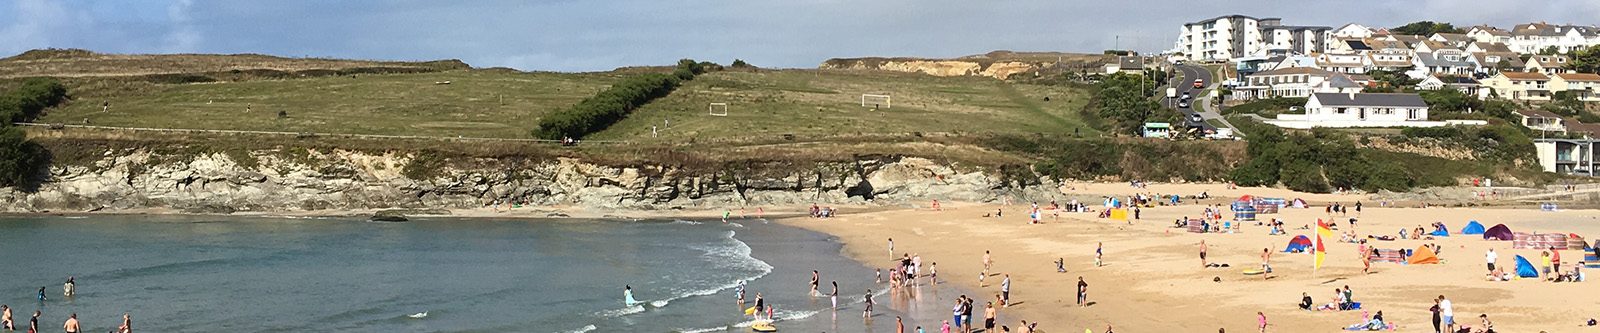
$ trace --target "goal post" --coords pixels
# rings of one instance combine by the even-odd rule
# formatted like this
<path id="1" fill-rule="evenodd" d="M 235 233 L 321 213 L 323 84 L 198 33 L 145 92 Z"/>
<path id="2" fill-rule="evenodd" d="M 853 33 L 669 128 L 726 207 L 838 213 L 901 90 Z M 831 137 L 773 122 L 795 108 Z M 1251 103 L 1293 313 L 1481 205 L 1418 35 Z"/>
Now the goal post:
<path id="1" fill-rule="evenodd" d="M 710 103 L 708 107 L 708 114 L 711 116 L 728 116 L 728 103 Z"/>
<path id="2" fill-rule="evenodd" d="M 892 108 L 892 103 L 891 96 L 886 94 L 861 94 L 861 106 L 877 109 L 878 108 Z"/>

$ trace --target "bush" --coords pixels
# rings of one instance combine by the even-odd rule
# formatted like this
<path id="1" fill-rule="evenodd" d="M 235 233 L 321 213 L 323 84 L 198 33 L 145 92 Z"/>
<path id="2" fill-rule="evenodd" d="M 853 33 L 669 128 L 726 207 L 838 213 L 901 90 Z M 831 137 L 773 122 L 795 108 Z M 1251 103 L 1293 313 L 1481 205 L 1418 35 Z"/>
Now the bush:
<path id="1" fill-rule="evenodd" d="M 640 75 L 623 80 L 567 109 L 554 112 L 543 117 L 532 135 L 539 138 L 554 140 L 569 138 L 580 138 L 588 134 L 600 131 L 627 117 L 630 112 L 653 100 L 670 94 L 682 81 L 689 80 L 704 70 L 704 66 L 689 59 L 682 59 L 671 75 L 654 73 Z"/>
<path id="2" fill-rule="evenodd" d="M 0 127 L 0 186 L 16 186 L 26 184 L 42 168 L 48 164 L 47 151 L 37 144 L 28 140 L 23 130 L 13 126 Z"/>
<path id="3" fill-rule="evenodd" d="M 37 117 L 44 109 L 54 106 L 66 100 L 67 96 L 65 87 L 58 80 L 47 78 L 28 78 L 19 87 L 5 94 L 0 94 L 0 120 L 4 121 L 6 125 L 16 122 L 30 121 Z"/>

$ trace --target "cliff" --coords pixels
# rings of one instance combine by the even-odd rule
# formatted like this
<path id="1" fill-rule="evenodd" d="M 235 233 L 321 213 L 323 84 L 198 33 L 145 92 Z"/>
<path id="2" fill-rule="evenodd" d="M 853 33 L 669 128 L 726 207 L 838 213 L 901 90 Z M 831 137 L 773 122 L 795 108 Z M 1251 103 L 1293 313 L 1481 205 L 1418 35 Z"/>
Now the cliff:
<path id="1" fill-rule="evenodd" d="M 52 166 L 48 180 L 29 192 L 14 188 L 0 189 L 0 212 L 77 212 L 155 208 L 168 208 L 193 213 L 278 212 L 404 208 L 478 208 L 499 201 L 541 206 L 564 205 L 599 208 L 658 209 L 752 205 L 867 204 L 919 203 L 933 198 L 967 201 L 989 201 L 1004 195 L 1049 200 L 1055 183 L 1041 179 L 1025 190 L 1008 187 L 1016 180 L 1003 180 L 981 172 L 959 172 L 925 159 L 894 157 L 861 158 L 852 162 L 828 162 L 807 166 L 751 166 L 711 172 L 693 172 L 662 166 L 612 167 L 564 158 L 541 161 L 478 159 L 443 165 L 426 160 L 430 157 L 406 153 L 375 154 L 344 150 L 310 151 L 303 156 L 262 151 L 239 154 L 164 155 L 143 150 L 109 153 L 89 164 Z"/>
<path id="2" fill-rule="evenodd" d="M 825 60 L 818 69 L 855 70 L 876 70 L 925 74 L 944 77 L 957 76 L 980 76 L 1001 79 L 1008 79 L 1017 74 L 1034 73 L 1046 68 L 1065 67 L 1075 68 L 1085 66 L 1099 67 L 1106 61 L 1106 57 L 1100 55 L 1042 52 L 1026 52 L 997 51 L 979 55 L 967 56 L 951 59 L 939 59 L 895 57 L 836 58 Z"/>

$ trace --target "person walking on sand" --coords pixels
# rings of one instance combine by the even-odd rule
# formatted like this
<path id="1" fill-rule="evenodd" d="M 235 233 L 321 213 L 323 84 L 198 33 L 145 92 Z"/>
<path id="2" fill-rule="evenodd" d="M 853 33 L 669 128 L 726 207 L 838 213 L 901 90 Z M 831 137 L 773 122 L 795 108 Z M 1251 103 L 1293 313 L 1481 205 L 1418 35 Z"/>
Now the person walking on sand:
<path id="1" fill-rule="evenodd" d="M 990 270 L 992 266 L 993 261 L 992 260 L 991 254 L 989 250 L 986 250 L 984 256 L 982 257 L 983 271 L 986 272 Z"/>
<path id="2" fill-rule="evenodd" d="M 937 262 L 931 262 L 929 272 L 929 285 L 937 285 Z"/>
<path id="3" fill-rule="evenodd" d="M 1081 275 L 1078 279 L 1077 304 L 1081 307 L 1087 307 L 1087 291 L 1088 285 Z"/>
<path id="4" fill-rule="evenodd" d="M 1200 241 L 1199 248 L 1199 256 L 1202 262 L 1202 268 L 1210 267 L 1209 266 L 1206 260 L 1207 254 L 1207 246 L 1204 239 Z"/>
<path id="5" fill-rule="evenodd" d="M 80 329 L 78 320 L 77 319 L 76 313 L 72 313 L 69 317 L 65 322 L 63 327 L 66 333 L 79 333 Z"/>
<path id="6" fill-rule="evenodd" d="M 1270 267 L 1271 253 L 1268 248 L 1264 248 L 1261 255 L 1262 265 L 1261 271 L 1262 269 L 1264 280 L 1267 274 L 1272 272 L 1271 265 Z"/>
<path id="7" fill-rule="evenodd" d="M 1265 333 L 1268 325 L 1267 319 L 1263 312 L 1258 312 L 1258 326 L 1261 333 Z"/>
<path id="8" fill-rule="evenodd" d="M 1102 262 L 1103 254 L 1103 242 L 1097 242 L 1097 246 L 1095 254 L 1095 267 L 1099 267 L 1103 266 L 1103 260 Z"/>
<path id="9" fill-rule="evenodd" d="M 1433 325 L 1434 333 L 1443 333 L 1441 326 L 1441 315 L 1442 311 L 1440 303 L 1440 299 L 1435 299 L 1435 304 L 1428 310 L 1432 313 L 1431 321 Z"/>

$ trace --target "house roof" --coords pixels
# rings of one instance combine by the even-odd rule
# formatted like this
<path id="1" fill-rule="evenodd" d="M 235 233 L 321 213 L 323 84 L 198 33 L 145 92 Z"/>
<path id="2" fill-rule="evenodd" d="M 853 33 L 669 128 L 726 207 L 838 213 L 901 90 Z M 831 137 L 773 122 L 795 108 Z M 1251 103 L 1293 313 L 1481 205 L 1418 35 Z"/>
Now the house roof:
<path id="1" fill-rule="evenodd" d="M 1526 117 L 1535 118 L 1561 118 L 1561 116 L 1552 112 L 1540 109 L 1521 109 L 1513 111 Z"/>
<path id="2" fill-rule="evenodd" d="M 1255 20 L 1259 21 L 1266 20 L 1279 20 L 1279 18 L 1258 18 L 1244 15 L 1234 14 L 1232 15 L 1224 15 L 1204 20 L 1193 22 L 1186 23 L 1186 25 L 1195 25 L 1207 23 L 1226 18 L 1230 19 L 1234 19 L 1241 18 Z"/>
<path id="3" fill-rule="evenodd" d="M 1537 62 L 1541 67 L 1550 68 L 1556 68 L 1565 67 L 1567 60 L 1568 60 L 1566 56 L 1556 55 L 1534 55 L 1529 58 L 1528 63 L 1533 63 Z"/>
<path id="4" fill-rule="evenodd" d="M 1321 75 L 1329 75 L 1334 73 L 1332 72 L 1312 67 L 1290 67 L 1288 68 L 1275 69 L 1270 71 L 1260 72 L 1253 74 L 1259 76 L 1290 75 L 1304 74 Z"/>
<path id="5" fill-rule="evenodd" d="M 1118 59 L 1118 65 L 1120 70 L 1143 70 L 1143 63 L 1139 57 L 1135 56 L 1119 56 Z"/>
<path id="6" fill-rule="evenodd" d="M 1541 22 L 1536 23 L 1519 24 L 1512 30 L 1511 34 L 1517 36 L 1531 36 L 1552 37 L 1563 36 L 1575 31 L 1584 36 L 1589 37 L 1600 36 L 1600 27 L 1573 25 L 1554 25 Z"/>
<path id="7" fill-rule="evenodd" d="M 1446 40 L 1448 42 L 1454 43 L 1469 42 L 1473 40 L 1464 33 L 1435 33 L 1434 35 Z"/>
<path id="8" fill-rule="evenodd" d="M 1588 73 L 1562 73 L 1554 75 L 1565 81 L 1594 82 L 1600 82 L 1600 74 Z"/>
<path id="9" fill-rule="evenodd" d="M 1492 53 L 1497 52 L 1512 52 L 1506 44 L 1500 43 L 1474 42 L 1472 45 L 1486 52 Z"/>
<path id="10" fill-rule="evenodd" d="M 1463 55 L 1456 55 L 1456 60 L 1450 60 L 1445 54 L 1438 52 L 1418 52 L 1416 57 L 1425 67 L 1474 67 L 1469 58 Z"/>
<path id="11" fill-rule="evenodd" d="M 1480 82 L 1470 77 L 1465 76 L 1443 75 L 1434 75 L 1433 77 L 1439 80 L 1443 83 L 1451 85 L 1479 85 Z"/>
<path id="12" fill-rule="evenodd" d="M 1336 74 L 1331 77 L 1328 82 L 1329 86 L 1335 88 L 1359 88 L 1363 87 L 1361 84 L 1357 83 L 1348 76 L 1341 74 Z"/>
<path id="13" fill-rule="evenodd" d="M 1524 62 L 1520 58 L 1520 56 L 1515 53 L 1477 53 L 1472 55 L 1477 63 L 1482 66 L 1489 67 L 1496 67 L 1499 61 L 1489 62 L 1488 58 L 1492 56 L 1494 57 L 1498 57 L 1500 61 L 1504 61 L 1508 63 L 1509 67 L 1514 68 L 1521 68 L 1525 66 Z"/>
<path id="14" fill-rule="evenodd" d="M 1499 74 L 1513 80 L 1549 80 L 1549 77 L 1541 73 L 1532 72 L 1501 71 Z"/>
<path id="15" fill-rule="evenodd" d="M 1369 39 L 1362 41 L 1374 50 L 1411 50 L 1410 45 L 1420 42 L 1425 39 L 1415 35 L 1399 35 L 1392 37 L 1396 40 L 1379 39 L 1375 38 Z"/>
<path id="16" fill-rule="evenodd" d="M 1362 40 L 1353 39 L 1349 39 L 1344 41 L 1349 48 L 1353 50 L 1371 50 L 1372 48 Z"/>
<path id="17" fill-rule="evenodd" d="M 1388 37 L 1394 40 L 1408 45 L 1416 43 L 1421 41 L 1427 39 L 1425 36 L 1415 35 L 1402 35 L 1396 34 Z"/>
<path id="18" fill-rule="evenodd" d="M 1324 106 L 1343 106 L 1347 107 L 1354 106 L 1381 107 L 1428 107 L 1426 103 L 1418 94 L 1388 93 L 1316 93 L 1311 96 Z"/>
<path id="19" fill-rule="evenodd" d="M 1497 28 L 1492 26 L 1484 25 L 1480 25 L 1478 26 L 1474 26 L 1473 29 L 1485 31 L 1485 32 L 1495 36 L 1510 36 L 1510 33 L 1502 29 Z"/>
<path id="20" fill-rule="evenodd" d="M 1359 82 L 1368 82 L 1372 81 L 1372 77 L 1370 75 L 1360 74 L 1348 74 L 1347 76 L 1354 81 Z"/>
<path id="21" fill-rule="evenodd" d="M 1585 133 L 1591 136 L 1600 135 L 1600 124 L 1594 123 L 1584 123 L 1574 118 L 1565 118 L 1565 125 L 1568 131 L 1568 132 Z"/>

